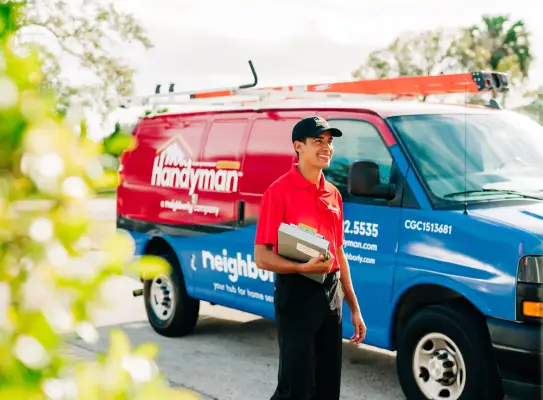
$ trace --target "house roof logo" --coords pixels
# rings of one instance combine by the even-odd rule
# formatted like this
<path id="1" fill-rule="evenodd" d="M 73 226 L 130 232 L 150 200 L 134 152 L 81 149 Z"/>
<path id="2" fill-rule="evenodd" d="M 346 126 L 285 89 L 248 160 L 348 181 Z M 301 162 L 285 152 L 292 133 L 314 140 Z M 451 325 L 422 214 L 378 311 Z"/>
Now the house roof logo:
<path id="1" fill-rule="evenodd" d="M 167 155 L 171 155 L 172 152 L 178 154 L 182 156 L 183 159 L 186 154 L 189 158 L 193 158 L 193 153 L 188 143 L 184 140 L 182 136 L 178 135 L 171 138 L 164 143 L 159 147 L 158 147 L 156 151 L 156 156 L 165 151 Z"/>
<path id="2" fill-rule="evenodd" d="M 175 162 L 179 165 L 185 161 L 186 159 L 191 160 L 191 164 L 195 167 L 214 167 L 219 170 L 223 169 L 230 170 L 241 170 L 241 165 L 240 161 L 232 160 L 218 160 L 214 162 L 194 162 L 194 154 L 188 143 L 187 143 L 182 136 L 178 135 L 171 138 L 156 149 L 156 157 L 163 153 L 167 166 Z"/>

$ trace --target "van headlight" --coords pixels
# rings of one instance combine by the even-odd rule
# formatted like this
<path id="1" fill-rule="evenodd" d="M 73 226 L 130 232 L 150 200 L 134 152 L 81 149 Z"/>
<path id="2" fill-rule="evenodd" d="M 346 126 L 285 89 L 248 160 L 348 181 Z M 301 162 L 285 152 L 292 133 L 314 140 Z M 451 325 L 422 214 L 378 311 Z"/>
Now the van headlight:
<path id="1" fill-rule="evenodd" d="M 519 261 L 518 280 L 519 282 L 528 283 L 543 284 L 543 256 L 525 256 Z"/>

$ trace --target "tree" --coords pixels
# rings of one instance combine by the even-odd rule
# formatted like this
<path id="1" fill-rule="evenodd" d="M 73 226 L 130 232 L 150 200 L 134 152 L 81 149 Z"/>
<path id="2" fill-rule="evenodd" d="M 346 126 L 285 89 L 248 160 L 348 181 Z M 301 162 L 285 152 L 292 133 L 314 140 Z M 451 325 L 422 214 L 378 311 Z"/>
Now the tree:
<path id="1" fill-rule="evenodd" d="M 529 116 L 538 122 L 543 125 L 543 86 L 536 90 L 530 91 L 525 94 L 525 97 L 531 101 L 528 104 L 518 107 L 515 110 L 521 113 L 525 114 Z"/>
<path id="2" fill-rule="evenodd" d="M 452 53 L 454 57 L 458 59 L 462 67 L 468 70 L 479 70 L 488 69 L 508 73 L 510 80 L 519 82 L 528 77 L 532 59 L 530 48 L 530 35 L 523 20 L 511 21 L 508 15 L 489 16 L 485 15 L 482 19 L 482 23 L 462 29 L 462 35 L 455 43 Z"/>
<path id="3" fill-rule="evenodd" d="M 406 32 L 401 34 L 389 45 L 383 49 L 379 49 L 370 53 L 365 63 L 352 73 L 353 77 L 359 79 L 376 79 L 407 76 L 430 75 L 436 75 L 455 71 L 459 68 L 457 60 L 451 54 L 451 49 L 458 35 L 458 30 L 450 30 L 438 29 L 419 32 Z"/>
<path id="4" fill-rule="evenodd" d="M 523 20 L 511 21 L 509 15 L 499 15 L 495 16 L 483 15 L 481 24 L 468 27 L 462 30 L 462 34 L 451 50 L 452 55 L 459 60 L 460 64 L 466 71 L 485 70 L 490 70 L 507 73 L 511 86 L 518 88 L 524 83 L 528 77 L 533 57 L 530 50 L 531 43 L 530 39 L 531 35 Z M 502 103 L 506 101 L 507 93 L 502 93 Z"/>
<path id="5" fill-rule="evenodd" d="M 413 34 L 401 34 L 397 39 L 384 49 L 380 49 L 370 53 L 365 64 L 353 73 L 354 78 L 380 78 L 400 76 L 435 75 L 442 73 L 456 73 L 472 71 L 491 70 L 507 73 L 512 85 L 520 84 L 528 77 L 532 59 L 530 48 L 530 34 L 522 20 L 511 22 L 508 16 L 482 16 L 482 24 L 445 31 L 441 29 Z M 468 97 L 470 103 L 481 103 L 480 96 L 472 95 Z"/>
<path id="6" fill-rule="evenodd" d="M 82 108 L 90 110 L 104 116 L 110 112 L 117 96 L 131 95 L 133 88 L 133 69 L 121 58 L 114 55 L 120 47 L 135 43 L 150 49 L 152 45 L 143 28 L 132 15 L 122 13 L 110 2 L 91 0 L 73 2 L 66 0 L 41 0 L 20 3 L 23 8 L 16 25 L 16 36 L 21 47 L 31 48 L 37 51 L 44 73 L 43 86 L 56 92 L 58 96 L 57 108 L 62 115 L 71 104 L 80 104 Z M 62 76 L 63 65 L 71 64 L 78 67 L 78 78 L 85 82 L 70 82 L 66 76 Z"/>
<path id="7" fill-rule="evenodd" d="M 401 34 L 386 48 L 373 51 L 369 55 L 366 63 L 353 72 L 353 77 L 361 79 L 368 79 L 420 75 L 434 75 L 447 72 L 453 69 L 456 63 L 450 54 L 451 43 L 455 40 L 456 32 L 440 29 L 420 32 L 406 32 Z"/>
<path id="8" fill-rule="evenodd" d="M 170 388 L 154 362 L 159 347 L 151 343 L 144 343 L 133 350 L 123 330 L 111 329 L 109 350 L 93 361 L 76 361 L 65 353 L 66 340 L 78 333 L 85 341 L 97 336 L 90 317 L 93 307 L 99 305 L 104 284 L 113 276 L 122 274 L 126 270 L 151 274 L 168 269 L 161 260 L 148 256 L 139 261 L 131 261 L 131 240 L 117 232 L 104 239 L 104 264 L 92 265 L 90 260 L 85 261 L 87 250 L 85 240 L 94 226 L 87 213 L 85 202 L 91 194 L 99 151 L 97 144 L 87 138 L 74 135 L 66 121 L 53 113 L 56 97 L 44 96 L 40 89 L 43 72 L 36 53 L 21 54 L 13 48 L 12 34 L 26 9 L 16 8 L 13 3 L 4 1 L 0 6 L 0 146 L 2 153 L 0 159 L 0 238 L 2 250 L 0 254 L 0 280 L 3 295 L 0 305 L 0 399 L 44 399 L 49 398 L 102 400 L 125 399 L 198 399 L 191 391 Z M 51 200 L 49 206 L 21 207 L 21 203 L 36 191 Z"/>

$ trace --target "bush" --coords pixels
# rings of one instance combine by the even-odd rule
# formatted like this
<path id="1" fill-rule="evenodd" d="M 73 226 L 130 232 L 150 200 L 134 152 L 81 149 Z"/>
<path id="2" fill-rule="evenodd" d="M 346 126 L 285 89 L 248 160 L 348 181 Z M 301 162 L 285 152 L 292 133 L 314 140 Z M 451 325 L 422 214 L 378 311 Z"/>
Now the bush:
<path id="1" fill-rule="evenodd" d="M 0 353 L 0 399 L 146 399 L 196 399 L 191 392 L 171 389 L 153 361 L 159 349 L 150 342 L 132 350 L 126 335 L 120 330 L 111 330 L 109 351 L 94 361 L 77 361 L 66 354 L 66 341 L 77 333 L 85 340 L 95 340 L 97 334 L 90 317 L 93 308 L 100 304 L 102 285 L 113 276 L 122 274 L 127 269 L 152 273 L 162 270 L 165 266 L 153 258 L 131 261 L 132 241 L 118 232 L 106 240 L 105 256 L 102 265 L 93 265 L 86 261 L 88 236 L 93 226 L 86 213 L 85 202 L 91 195 L 96 182 L 102 179 L 99 161 L 100 150 L 97 144 L 77 134 L 56 114 L 55 99 L 39 89 L 42 76 L 36 54 L 16 52 L 11 34 L 18 19 L 18 8 L 10 1 L 0 6 L 0 244 Z M 22 201 L 37 194 L 50 200 L 47 206 L 23 207 Z"/>

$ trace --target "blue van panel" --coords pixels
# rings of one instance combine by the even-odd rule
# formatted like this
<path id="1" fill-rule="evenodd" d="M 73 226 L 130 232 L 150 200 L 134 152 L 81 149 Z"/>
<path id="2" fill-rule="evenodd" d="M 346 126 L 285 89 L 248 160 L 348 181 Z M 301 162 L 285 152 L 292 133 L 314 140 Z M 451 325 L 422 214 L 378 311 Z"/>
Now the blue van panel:
<path id="1" fill-rule="evenodd" d="M 518 251 L 520 239 L 515 237 L 515 231 L 470 214 L 465 215 L 460 211 L 432 211 L 404 209 L 402 215 L 396 274 L 394 282 L 394 305 L 407 288 L 419 283 L 432 283 L 445 286 L 461 294 L 477 307 L 483 314 L 506 319 L 515 319 L 515 293 L 516 273 L 519 256 Z"/>

